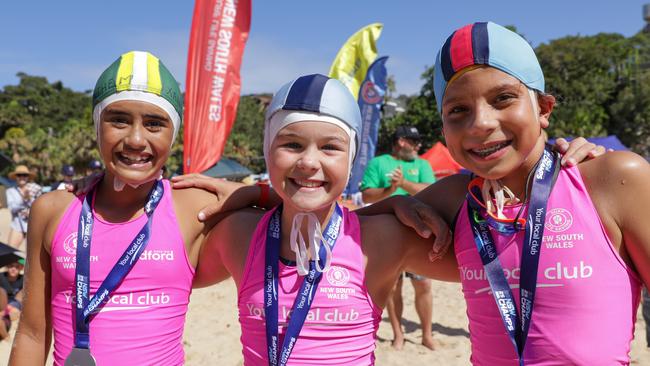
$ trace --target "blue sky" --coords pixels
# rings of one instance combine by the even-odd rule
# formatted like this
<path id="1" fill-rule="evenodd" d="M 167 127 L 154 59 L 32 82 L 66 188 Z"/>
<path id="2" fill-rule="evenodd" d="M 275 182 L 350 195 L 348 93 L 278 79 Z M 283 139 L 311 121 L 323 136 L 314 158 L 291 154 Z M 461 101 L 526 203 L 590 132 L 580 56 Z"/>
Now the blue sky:
<path id="1" fill-rule="evenodd" d="M 334 0 L 321 1 L 297 0 L 253 0 L 253 14 L 251 30 L 242 65 L 242 93 L 272 92 L 285 82 L 301 74 L 317 72 L 327 73 L 331 62 L 346 39 L 361 27 L 374 22 L 384 23 L 384 29 L 378 44 L 379 55 L 389 55 L 388 72 L 396 78 L 398 93 L 417 93 L 422 83 L 420 76 L 425 67 L 432 64 L 437 49 L 451 31 L 467 23 L 489 20 L 505 25 L 514 25 L 535 45 L 568 35 L 590 35 L 602 32 L 614 32 L 629 36 L 643 28 L 642 5 L 650 0 L 610 0 L 480 1 L 404 0 L 400 1 Z M 20 71 L 48 77 L 50 81 L 61 80 L 67 86 L 80 91 L 91 89 L 100 73 L 123 52 L 134 49 L 151 51 L 162 59 L 179 81 L 184 84 L 186 58 L 193 5 L 192 1 L 138 0 L 94 1 L 90 0 L 46 1 L 4 1 L 0 8 L 0 86 L 17 83 L 16 73 Z"/>

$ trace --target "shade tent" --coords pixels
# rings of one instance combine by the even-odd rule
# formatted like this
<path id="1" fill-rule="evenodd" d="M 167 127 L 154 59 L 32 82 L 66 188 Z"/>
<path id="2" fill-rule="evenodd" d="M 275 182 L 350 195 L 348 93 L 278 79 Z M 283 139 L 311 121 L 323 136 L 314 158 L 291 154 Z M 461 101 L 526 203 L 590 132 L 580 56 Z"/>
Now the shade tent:
<path id="1" fill-rule="evenodd" d="M 586 139 L 595 144 L 603 146 L 608 149 L 612 149 L 618 151 L 625 151 L 630 150 L 626 146 L 622 144 L 620 140 L 614 135 L 603 137 L 591 137 Z M 549 144 L 554 144 L 556 139 L 549 139 Z M 570 137 L 566 138 L 569 142 L 574 138 Z"/>
<path id="2" fill-rule="evenodd" d="M 437 179 L 458 173 L 464 168 L 453 159 L 445 145 L 438 141 L 436 144 L 421 156 L 421 158 L 427 160 L 430 164 L 435 174 Z"/>
<path id="3" fill-rule="evenodd" d="M 203 174 L 212 177 L 219 178 L 223 178 L 231 180 L 240 180 L 254 173 L 250 170 L 236 161 L 231 159 L 225 158 L 221 158 L 216 164 L 202 173 Z"/>

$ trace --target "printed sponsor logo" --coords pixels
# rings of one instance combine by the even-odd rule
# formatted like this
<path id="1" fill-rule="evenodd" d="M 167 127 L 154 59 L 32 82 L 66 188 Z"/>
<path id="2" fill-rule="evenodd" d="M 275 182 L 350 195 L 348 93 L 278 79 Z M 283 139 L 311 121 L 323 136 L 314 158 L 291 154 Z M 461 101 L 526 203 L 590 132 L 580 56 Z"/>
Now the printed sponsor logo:
<path id="1" fill-rule="evenodd" d="M 355 321 L 359 319 L 360 313 L 353 308 L 345 309 L 336 308 L 330 309 L 313 308 L 308 311 L 306 319 L 307 322 L 318 323 L 342 323 Z M 246 306 L 250 316 L 253 316 L 261 318 L 265 317 L 264 308 L 256 304 L 247 303 Z M 284 322 L 289 321 L 292 311 L 291 307 L 283 306 L 279 306 L 279 321 Z"/>
<path id="2" fill-rule="evenodd" d="M 101 302 L 106 304 L 98 310 L 94 308 L 100 304 L 99 301 L 93 306 L 93 312 L 120 311 L 138 309 L 146 309 L 156 305 L 165 305 L 170 303 L 171 299 L 169 295 L 164 292 L 157 293 L 147 292 L 142 293 L 133 293 L 115 294 L 108 296 L 104 296 Z M 64 294 L 66 304 L 77 304 L 77 296 L 67 292 Z"/>
<path id="3" fill-rule="evenodd" d="M 562 283 L 553 283 L 553 281 L 564 280 L 579 280 L 591 278 L 594 273 L 593 267 L 583 261 L 573 265 L 566 265 L 558 261 L 553 265 L 546 268 L 540 268 L 538 274 L 538 278 L 542 276 L 546 280 L 552 282 L 546 283 L 538 283 L 536 288 L 549 287 L 560 287 L 565 285 Z M 483 268 L 472 269 L 464 267 L 460 267 L 461 273 L 461 279 L 463 282 L 470 281 L 481 281 L 485 282 L 486 286 L 478 289 L 475 292 L 476 294 L 484 292 L 491 292 L 486 274 Z M 521 269 L 517 267 L 512 269 L 504 268 L 504 274 L 507 280 L 520 280 Z M 519 288 L 519 283 L 509 285 L 512 288 Z"/>
<path id="4" fill-rule="evenodd" d="M 139 258 L 139 261 L 174 261 L 174 250 L 151 250 L 147 249 L 142 252 Z"/>
<path id="5" fill-rule="evenodd" d="M 552 208 L 546 215 L 546 221 L 545 228 L 550 231 L 555 232 L 562 232 L 570 228 L 573 222 L 572 214 L 567 210 L 563 208 Z"/>
<path id="6" fill-rule="evenodd" d="M 329 283 L 333 286 L 345 286 L 349 282 L 350 276 L 349 272 L 346 268 L 338 266 L 331 266 L 327 272 L 326 277 Z"/>

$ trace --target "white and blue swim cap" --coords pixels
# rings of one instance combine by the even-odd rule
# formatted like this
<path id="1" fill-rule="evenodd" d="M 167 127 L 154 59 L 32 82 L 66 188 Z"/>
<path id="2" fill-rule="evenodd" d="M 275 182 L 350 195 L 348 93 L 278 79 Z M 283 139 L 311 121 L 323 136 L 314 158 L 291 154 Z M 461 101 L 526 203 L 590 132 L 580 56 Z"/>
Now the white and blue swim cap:
<path id="1" fill-rule="evenodd" d="M 341 128 L 350 136 L 350 167 L 360 146 L 361 116 L 357 102 L 347 88 L 339 81 L 320 74 L 312 74 L 310 75 L 302 76 L 282 86 L 275 94 L 266 112 L 263 151 L 268 166 L 268 156 L 271 145 L 278 132 L 283 128 L 293 123 L 308 121 L 326 122 L 334 124 Z"/>

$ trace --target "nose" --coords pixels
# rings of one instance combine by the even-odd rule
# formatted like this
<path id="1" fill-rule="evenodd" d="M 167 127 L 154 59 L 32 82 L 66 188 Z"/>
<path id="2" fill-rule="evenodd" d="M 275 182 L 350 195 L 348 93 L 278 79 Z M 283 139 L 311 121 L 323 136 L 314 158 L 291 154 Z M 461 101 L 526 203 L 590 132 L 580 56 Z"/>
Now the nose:
<path id="1" fill-rule="evenodd" d="M 490 105 L 486 103 L 476 103 L 478 104 L 475 108 L 470 124 L 469 129 L 472 134 L 481 135 L 488 133 L 490 133 L 498 127 L 498 120 L 494 108 Z"/>
<path id="2" fill-rule="evenodd" d="M 141 150 L 145 148 L 145 138 L 144 134 L 146 133 L 144 126 L 140 123 L 133 123 L 130 127 L 127 135 L 124 139 L 124 144 L 129 148 L 135 150 Z"/>
<path id="3" fill-rule="evenodd" d="M 318 170 L 320 165 L 319 164 L 318 151 L 315 147 L 311 147 L 311 146 L 306 149 L 302 153 L 297 162 L 297 168 L 304 170 L 311 171 Z"/>

